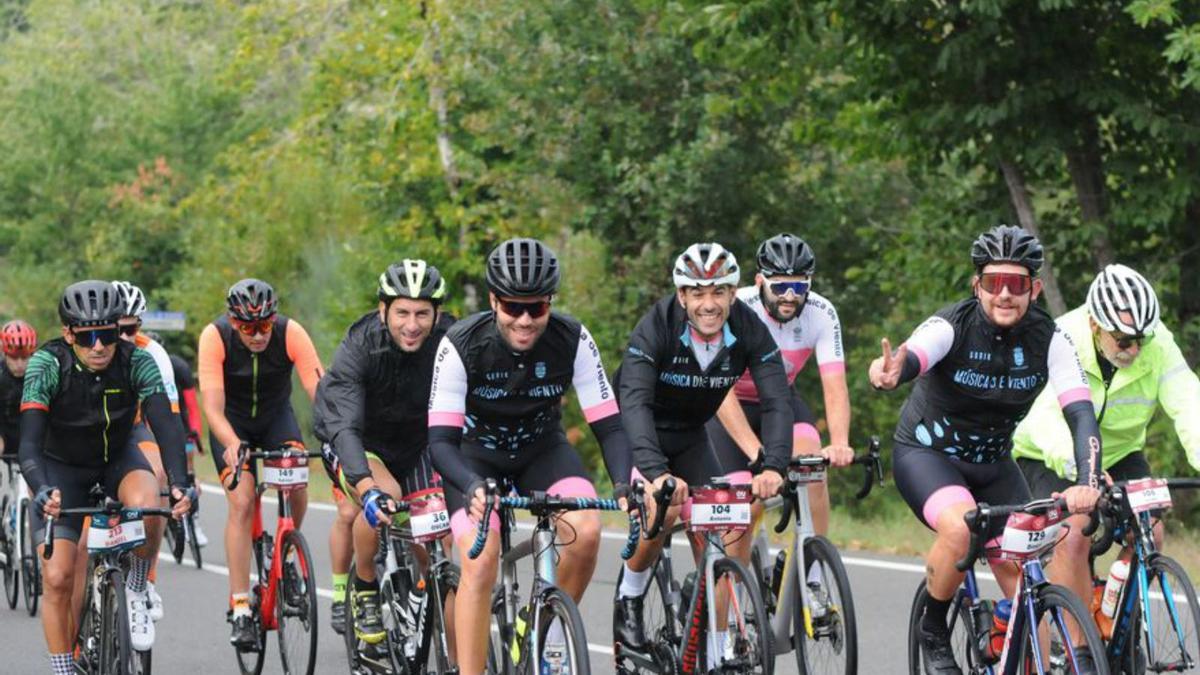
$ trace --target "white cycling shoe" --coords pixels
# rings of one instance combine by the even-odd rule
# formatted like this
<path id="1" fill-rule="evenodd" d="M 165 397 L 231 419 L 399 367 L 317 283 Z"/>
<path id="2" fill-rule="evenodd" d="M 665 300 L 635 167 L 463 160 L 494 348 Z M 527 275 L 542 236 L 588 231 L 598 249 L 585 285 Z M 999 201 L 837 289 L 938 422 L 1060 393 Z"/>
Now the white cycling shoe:
<path id="1" fill-rule="evenodd" d="M 163 600 L 156 590 L 153 582 L 147 582 L 147 594 L 149 605 L 149 615 L 154 622 L 160 621 L 164 615 Z"/>
<path id="2" fill-rule="evenodd" d="M 131 642 L 133 649 L 137 651 L 147 651 L 152 648 L 155 638 L 155 627 L 150 615 L 149 601 L 146 593 L 137 593 L 126 588 L 126 603 Z"/>
<path id="3" fill-rule="evenodd" d="M 206 547 L 209 542 L 207 537 L 201 528 L 199 522 L 194 522 L 192 532 L 199 547 Z"/>

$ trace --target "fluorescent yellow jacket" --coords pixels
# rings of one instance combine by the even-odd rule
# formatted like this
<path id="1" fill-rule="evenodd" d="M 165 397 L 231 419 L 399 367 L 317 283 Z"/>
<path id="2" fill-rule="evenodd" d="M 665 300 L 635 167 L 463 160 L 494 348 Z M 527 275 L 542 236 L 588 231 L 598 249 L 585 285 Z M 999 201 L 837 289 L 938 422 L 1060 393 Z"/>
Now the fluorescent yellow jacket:
<path id="1" fill-rule="evenodd" d="M 1104 470 L 1109 468 L 1130 454 L 1144 448 L 1146 431 L 1158 404 L 1174 422 L 1176 433 L 1192 468 L 1200 472 L 1200 378 L 1190 369 L 1170 332 L 1160 322 L 1152 340 L 1142 346 L 1138 357 L 1130 367 L 1117 370 L 1106 392 L 1085 307 L 1081 306 L 1058 318 L 1055 322 L 1071 337 L 1079 352 L 1079 359 L 1088 377 L 1094 407 L 1100 420 Z M 1072 438 L 1053 392 L 1047 387 L 1038 398 L 1015 432 L 1013 455 L 1042 461 L 1061 477 L 1075 481 L 1074 452 Z"/>

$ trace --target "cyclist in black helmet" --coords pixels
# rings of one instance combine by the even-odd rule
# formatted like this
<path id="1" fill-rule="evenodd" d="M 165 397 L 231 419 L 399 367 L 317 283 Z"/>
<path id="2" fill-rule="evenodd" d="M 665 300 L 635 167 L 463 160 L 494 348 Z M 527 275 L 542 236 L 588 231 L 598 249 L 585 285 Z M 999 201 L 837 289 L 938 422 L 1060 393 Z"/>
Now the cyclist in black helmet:
<path id="1" fill-rule="evenodd" d="M 453 325 L 440 343 L 435 362 L 429 413 L 429 439 L 435 465 L 445 480 L 453 535 L 462 552 L 462 577 L 457 596 L 455 618 L 459 667 L 463 673 L 482 673 L 487 646 L 491 596 L 499 562 L 498 523 L 493 522 L 487 545 L 477 560 L 467 558 L 484 505 L 483 479 L 509 477 L 523 494 L 536 489 L 566 497 L 596 497 L 596 491 L 580 456 L 567 440 L 561 422 L 561 401 L 569 386 L 574 387 L 585 416 L 600 443 L 616 494 L 624 495 L 630 480 L 630 451 L 614 395 L 592 336 L 577 320 L 550 309 L 561 276 L 557 256 L 539 240 L 520 238 L 503 242 L 488 256 L 486 273 L 491 309 L 466 318 Z M 579 601 L 594 571 L 601 527 L 595 511 L 579 511 L 560 516 L 561 541 L 571 543 L 559 549 L 558 585 Z M 559 672 L 565 656 L 553 628 L 543 651 L 542 672 Z"/>
<path id="2" fill-rule="evenodd" d="M 980 501 L 998 505 L 1029 502 L 1031 496 L 1022 473 L 1011 457 L 1013 432 L 1045 385 L 1052 385 L 1072 432 L 1079 471 L 1079 483 L 1063 492 L 1073 512 L 1090 512 L 1099 496 L 1100 438 L 1086 378 L 1071 340 L 1035 302 L 1042 289 L 1037 274 L 1043 263 L 1043 248 L 1036 238 L 1021 228 L 1002 225 L 980 235 L 970 252 L 976 273 L 972 279 L 973 297 L 941 309 L 919 326 L 894 354 L 886 337 L 882 341 L 882 355 L 870 364 L 869 379 L 877 389 L 889 390 L 915 379 L 916 386 L 904 405 L 894 439 L 894 475 L 898 489 L 914 513 L 937 535 L 927 559 L 928 604 L 921 625 L 920 644 L 927 674 L 958 674 L 945 617 L 954 593 L 965 578 L 953 564 L 965 554 L 970 537 L 962 516 Z M 1005 595 L 1013 595 L 1017 575 L 1010 565 L 992 567 Z"/>
<path id="3" fill-rule="evenodd" d="M 337 350 L 329 370 L 320 381 L 314 403 L 315 434 L 334 454 L 326 464 L 338 494 L 338 518 L 330 538 L 335 587 L 345 590 L 350 566 L 350 532 L 337 530 L 353 523 L 353 552 L 356 562 L 353 583 L 354 626 L 358 639 L 374 645 L 385 637 L 374 564 L 378 543 L 374 529 L 387 519 L 380 514 L 382 501 L 405 498 L 434 486 L 434 469 L 428 453 L 428 403 L 436 347 L 455 319 L 440 309 L 447 296 L 445 281 L 437 268 L 420 259 L 406 259 L 389 266 L 379 277 L 377 309 L 362 316 L 351 326 Z M 334 600 L 345 610 L 344 597 Z M 420 557 L 425 549 L 415 546 L 414 551 Z"/>
<path id="4" fill-rule="evenodd" d="M 149 464 L 134 441 L 131 431 L 138 409 L 156 430 L 177 519 L 189 509 L 183 435 L 166 393 L 159 368 L 147 351 L 120 339 L 116 323 L 123 311 L 118 291 L 108 281 L 83 281 L 67 287 L 59 304 L 63 336 L 49 341 L 33 354 L 26 371 L 21 408 L 20 458 L 22 470 L 35 496 L 33 514 L 35 531 L 43 528 L 46 516 L 56 517 L 55 540 L 70 542 L 54 546 L 52 558 L 45 562 L 43 623 L 53 671 L 59 675 L 73 673 L 71 601 L 77 550 L 74 544 L 81 534 L 83 517 L 59 515 L 60 509 L 89 506 L 89 488 L 99 483 L 108 495 L 129 507 L 159 507 L 159 485 Z M 134 650 L 150 650 L 155 636 L 145 584 L 163 527 L 162 518 L 148 517 L 145 521 L 147 543 L 134 551 L 128 576 L 125 613 Z"/>
<path id="5" fill-rule="evenodd" d="M 212 321 L 201 333 L 198 349 L 198 376 L 204 414 L 209 424 L 211 453 L 221 481 L 228 488 L 239 448 L 243 441 L 269 451 L 285 444 L 303 448 L 303 438 L 290 401 L 293 371 L 298 376 L 311 401 L 323 369 L 310 337 L 299 323 L 278 313 L 278 297 L 269 283 L 248 277 L 231 286 L 226 297 L 227 313 Z M 229 507 L 224 537 L 231 593 L 230 603 L 231 643 L 239 647 L 252 646 L 256 639 L 250 613 L 249 588 L 251 529 L 254 507 L 253 481 L 241 481 L 235 490 L 226 490 Z M 307 504 L 307 489 L 294 489 L 289 497 L 297 528 L 302 524 Z"/>

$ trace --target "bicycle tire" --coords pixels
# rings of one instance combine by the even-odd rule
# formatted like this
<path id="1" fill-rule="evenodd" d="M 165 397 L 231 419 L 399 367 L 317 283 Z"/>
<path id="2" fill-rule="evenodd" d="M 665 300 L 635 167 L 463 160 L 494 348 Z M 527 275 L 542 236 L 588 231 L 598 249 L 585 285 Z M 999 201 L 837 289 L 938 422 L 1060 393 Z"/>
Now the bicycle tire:
<path id="1" fill-rule="evenodd" d="M 461 574 L 456 566 L 448 563 L 437 569 L 427 568 L 425 575 L 426 581 L 425 586 L 427 593 L 432 589 L 437 589 L 437 602 L 426 602 L 423 624 L 424 628 L 416 659 L 410 667 L 411 671 L 418 673 L 444 673 L 450 670 L 455 659 L 448 642 L 443 642 L 446 636 L 450 635 L 452 626 L 447 625 L 447 608 L 456 596 Z M 442 648 L 444 643 L 447 648 L 444 652 Z"/>
<path id="2" fill-rule="evenodd" d="M 738 669 L 731 672 L 770 674 L 773 670 L 774 660 L 771 629 L 766 613 L 761 593 L 752 574 L 737 559 L 722 557 L 715 561 L 713 570 L 716 589 L 726 584 L 730 587 L 728 610 L 732 619 L 737 619 L 736 626 L 726 625 L 727 645 L 731 642 L 733 655 L 739 663 Z M 708 596 L 715 600 L 715 593 Z M 724 665 L 724 654 L 720 662 Z M 727 668 L 721 672 L 730 672 Z"/>
<path id="3" fill-rule="evenodd" d="M 21 561 L 14 559 L 16 548 L 15 539 L 19 534 L 19 530 L 9 533 L 5 523 L 3 539 L 0 544 L 4 549 L 3 581 L 6 600 L 10 609 L 16 609 L 20 593 L 20 571 Z M 9 512 L 9 502 L 7 496 L 0 504 L 0 514 L 7 523 Z"/>
<path id="4" fill-rule="evenodd" d="M 558 621 L 562 625 L 565 653 L 571 675 L 590 675 L 590 662 L 584 625 L 576 603 L 565 591 L 553 586 L 549 586 L 542 589 L 535 602 L 532 615 L 537 631 L 538 643 L 544 650 L 547 646 L 547 635 L 554 621 Z M 540 669 L 541 654 L 530 654 L 532 666 Z"/>
<path id="5" fill-rule="evenodd" d="M 1130 653 L 1137 653 L 1144 662 L 1143 666 L 1153 672 L 1157 669 L 1176 670 L 1169 665 L 1178 664 L 1179 671 L 1184 669 L 1183 658 L 1185 654 L 1191 658 L 1194 669 L 1196 659 L 1200 659 L 1200 607 L 1195 589 L 1187 573 L 1177 561 L 1167 556 L 1159 554 L 1150 558 L 1146 570 L 1151 595 L 1149 602 L 1151 613 L 1146 622 L 1152 634 L 1149 641 L 1141 630 L 1135 630 L 1134 649 Z M 1178 618 L 1182 641 L 1172 621 L 1172 615 Z"/>
<path id="6" fill-rule="evenodd" d="M 176 564 L 182 564 L 183 560 L 183 555 L 186 544 L 182 523 L 170 517 L 167 521 L 165 541 Z"/>
<path id="7" fill-rule="evenodd" d="M 189 512 L 185 517 L 187 522 L 185 526 L 185 535 L 187 538 L 194 564 L 198 570 L 203 570 L 203 562 L 201 548 L 195 534 L 195 513 Z"/>
<path id="8" fill-rule="evenodd" d="M 964 591 L 960 588 L 948 614 L 951 643 L 958 664 L 964 673 L 989 673 L 988 666 L 977 653 L 973 645 L 972 637 L 977 630 Z M 919 627 L 923 617 L 928 596 L 926 588 L 926 581 L 922 580 L 918 585 L 910 611 L 908 638 L 908 659 L 910 675 L 924 675 L 920 646 Z"/>
<path id="9" fill-rule="evenodd" d="M 857 673 L 857 633 L 855 609 L 848 575 L 836 547 L 827 539 L 818 535 L 805 540 L 805 559 L 808 567 L 801 578 L 798 568 L 795 573 L 797 584 L 804 583 L 808 585 L 812 604 L 825 606 L 823 615 L 806 620 L 804 603 L 795 602 L 793 608 L 793 645 L 799 672 L 803 675 L 835 675 L 839 673 L 850 675 Z M 822 581 L 814 587 L 808 581 L 813 565 L 819 565 Z M 811 626 L 813 636 L 808 635 Z"/>
<path id="10" fill-rule="evenodd" d="M 23 543 L 22 561 L 24 605 L 30 617 L 37 614 L 39 598 L 42 592 L 41 567 L 40 557 L 37 553 L 37 548 L 30 520 L 29 508 L 30 500 L 24 497 L 20 503 L 19 526 Z"/>
<path id="11" fill-rule="evenodd" d="M 1018 658 L 1022 673 L 1036 672 L 1037 668 L 1032 653 L 1031 633 L 1041 625 L 1045 626 L 1045 644 L 1051 660 L 1046 671 L 1056 673 L 1079 673 L 1073 659 L 1066 656 L 1064 637 L 1070 639 L 1064 614 L 1069 616 L 1077 623 L 1084 642 L 1073 647 L 1086 647 L 1092 653 L 1096 675 L 1109 675 L 1109 669 L 1104 654 L 1104 643 L 1089 611 L 1075 594 L 1066 588 L 1052 584 L 1046 584 L 1035 591 L 1035 606 L 1037 613 L 1037 625 L 1031 626 L 1027 623 L 1022 628 L 1021 635 L 1012 637 L 1013 642 L 1008 646 L 1009 658 Z M 1043 622 L 1047 613 L 1061 613 Z M 1056 662 L 1056 651 L 1062 659 L 1061 663 Z M 998 664 L 997 669 L 1004 665 Z"/>
<path id="12" fill-rule="evenodd" d="M 100 658 L 99 669 L 100 675 L 136 675 L 133 666 L 133 653 L 128 622 L 124 575 L 117 569 L 111 569 L 103 576 L 101 582 L 102 602 Z"/>
<path id="13" fill-rule="evenodd" d="M 283 574 L 276 588 L 275 608 L 278 622 L 277 635 L 280 651 L 281 664 L 286 675 L 312 675 L 315 669 L 318 638 L 316 583 L 314 576 L 315 567 L 306 540 L 298 530 L 290 530 L 286 535 L 275 563 L 283 566 Z"/>
<path id="14" fill-rule="evenodd" d="M 648 641 L 654 650 L 653 656 L 658 669 L 650 670 L 640 668 L 631 661 L 625 660 L 620 671 L 632 675 L 649 675 L 656 673 L 671 675 L 680 671 L 678 654 L 682 631 L 682 626 L 677 613 L 679 601 L 672 602 L 673 598 L 680 598 L 679 586 L 669 574 L 660 557 L 652 569 L 649 584 L 643 597 L 643 623 Z"/>

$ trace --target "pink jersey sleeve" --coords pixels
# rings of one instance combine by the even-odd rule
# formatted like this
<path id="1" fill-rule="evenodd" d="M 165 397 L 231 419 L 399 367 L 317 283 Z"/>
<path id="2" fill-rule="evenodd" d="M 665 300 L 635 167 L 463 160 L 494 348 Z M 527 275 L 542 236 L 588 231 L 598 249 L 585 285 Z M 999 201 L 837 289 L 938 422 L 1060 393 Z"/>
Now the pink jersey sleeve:
<path id="1" fill-rule="evenodd" d="M 954 343 L 954 330 L 952 324 L 937 315 L 929 318 L 916 329 L 906 342 L 909 351 L 916 355 L 920 363 L 920 373 L 925 373 L 947 355 Z"/>
<path id="2" fill-rule="evenodd" d="M 583 327 L 580 334 L 580 339 L 574 362 L 573 384 L 586 419 L 589 424 L 614 415 L 619 411 L 614 393 L 603 366 L 599 349 L 589 332 Z"/>

